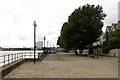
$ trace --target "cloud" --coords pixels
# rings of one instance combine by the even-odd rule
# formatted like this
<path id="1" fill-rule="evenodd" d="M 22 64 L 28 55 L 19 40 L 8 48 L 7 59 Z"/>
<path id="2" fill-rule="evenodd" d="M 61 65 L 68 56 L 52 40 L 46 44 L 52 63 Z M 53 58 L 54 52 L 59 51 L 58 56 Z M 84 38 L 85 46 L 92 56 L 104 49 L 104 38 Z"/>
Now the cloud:
<path id="1" fill-rule="evenodd" d="M 32 47 L 33 45 L 33 32 L 34 34 L 33 27 L 33 21 L 36 20 L 38 26 L 36 27 L 36 31 L 37 41 L 42 40 L 43 40 L 43 36 L 46 36 L 47 41 L 49 41 L 53 46 L 53 44 L 56 45 L 57 39 L 57 38 L 60 34 L 60 31 L 63 24 L 65 22 L 68 20 L 68 16 L 78 7 L 88 3 L 97 5 L 99 4 L 103 6 L 104 12 L 108 14 L 104 22 L 105 22 L 104 30 L 105 30 L 105 26 L 113 24 L 111 23 L 117 21 L 117 5 L 119 0 L 108 0 L 110 1 L 102 0 L 1 0 L 0 3 L 0 23 L 1 21 L 0 28 L 0 35 L 3 35 L 1 36 L 0 37 L 0 46 L 7 47 L 21 47 L 25 46 L 28 47 Z"/>

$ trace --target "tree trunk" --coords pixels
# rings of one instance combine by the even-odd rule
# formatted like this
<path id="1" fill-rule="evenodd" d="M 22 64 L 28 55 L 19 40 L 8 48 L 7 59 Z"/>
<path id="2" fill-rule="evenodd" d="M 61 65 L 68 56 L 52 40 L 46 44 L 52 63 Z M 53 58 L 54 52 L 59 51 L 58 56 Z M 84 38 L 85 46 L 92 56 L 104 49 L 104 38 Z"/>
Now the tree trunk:
<path id="1" fill-rule="evenodd" d="M 78 55 L 77 49 L 75 49 L 75 54 Z"/>
<path id="2" fill-rule="evenodd" d="M 79 55 L 82 56 L 83 49 L 79 49 Z"/>

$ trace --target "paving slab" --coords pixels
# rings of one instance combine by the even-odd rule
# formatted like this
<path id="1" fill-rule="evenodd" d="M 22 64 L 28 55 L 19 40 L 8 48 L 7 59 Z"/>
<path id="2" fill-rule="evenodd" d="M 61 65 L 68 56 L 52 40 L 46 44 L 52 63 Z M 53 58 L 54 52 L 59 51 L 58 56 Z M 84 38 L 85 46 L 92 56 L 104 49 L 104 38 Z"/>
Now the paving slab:
<path id="1" fill-rule="evenodd" d="M 56 54 L 50 54 L 41 62 L 36 62 L 35 64 L 32 62 L 26 62 L 24 63 L 20 66 L 8 74 L 5 78 L 118 78 L 118 59 L 114 57 L 100 57 L 97 59 L 98 58 L 82 57 L 74 55 L 74 53 L 58 53 Z"/>

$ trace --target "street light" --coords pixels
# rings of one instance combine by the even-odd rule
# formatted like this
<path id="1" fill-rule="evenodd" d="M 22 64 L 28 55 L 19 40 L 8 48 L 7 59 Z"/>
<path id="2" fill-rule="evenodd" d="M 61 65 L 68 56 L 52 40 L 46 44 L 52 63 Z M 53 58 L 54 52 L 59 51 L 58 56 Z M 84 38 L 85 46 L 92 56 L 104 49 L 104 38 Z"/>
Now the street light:
<path id="1" fill-rule="evenodd" d="M 47 40 L 47 48 L 49 43 Z"/>
<path id="2" fill-rule="evenodd" d="M 50 44 L 50 49 L 51 47 L 51 42 Z"/>
<path id="3" fill-rule="evenodd" d="M 100 40 L 101 39 L 97 39 L 97 58 L 99 58 L 98 50 L 99 46 L 98 43 Z"/>
<path id="4" fill-rule="evenodd" d="M 35 20 L 33 24 L 34 28 L 34 64 L 35 62 L 35 56 L 36 44 L 36 27 L 37 25 Z"/>
<path id="5" fill-rule="evenodd" d="M 98 55 L 98 41 L 97 44 L 97 58 L 99 58 Z"/>

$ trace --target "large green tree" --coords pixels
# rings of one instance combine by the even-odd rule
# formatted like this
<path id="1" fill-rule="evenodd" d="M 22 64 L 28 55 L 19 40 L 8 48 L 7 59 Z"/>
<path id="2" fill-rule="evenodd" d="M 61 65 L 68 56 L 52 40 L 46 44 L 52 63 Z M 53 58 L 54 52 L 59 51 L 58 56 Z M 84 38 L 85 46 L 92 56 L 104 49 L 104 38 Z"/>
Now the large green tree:
<path id="1" fill-rule="evenodd" d="M 86 46 L 91 44 L 96 41 L 96 40 L 100 35 L 102 31 L 103 24 L 102 20 L 105 20 L 103 19 L 107 16 L 106 15 L 103 11 L 103 10 L 102 6 L 98 5 L 97 6 L 93 5 L 86 4 L 86 6 L 85 4 L 82 8 L 81 5 L 78 9 L 74 9 L 76 10 L 69 16 L 68 21 L 69 22 L 64 23 L 61 30 L 61 34 L 59 38 L 58 39 L 58 44 L 60 45 L 64 45 L 61 47 L 71 49 L 75 49 L 75 53 L 78 48 L 81 52 L 79 53 L 82 53 L 82 51 Z"/>

